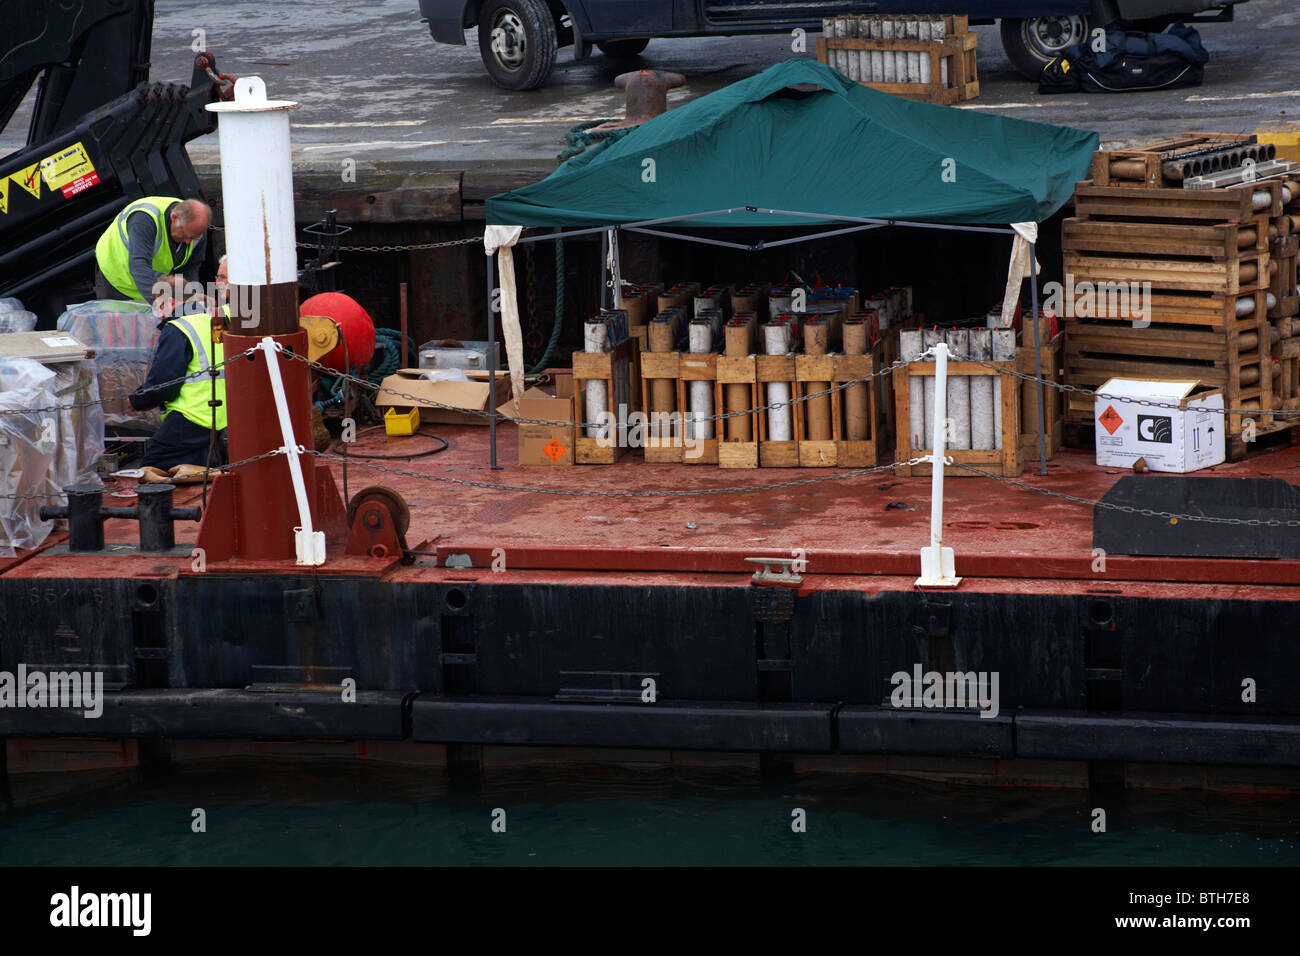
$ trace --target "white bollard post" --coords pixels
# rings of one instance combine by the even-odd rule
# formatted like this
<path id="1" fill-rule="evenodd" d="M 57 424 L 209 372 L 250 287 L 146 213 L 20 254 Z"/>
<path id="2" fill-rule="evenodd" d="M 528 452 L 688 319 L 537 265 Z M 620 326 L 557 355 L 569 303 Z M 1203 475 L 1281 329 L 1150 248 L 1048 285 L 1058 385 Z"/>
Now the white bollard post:
<path id="1" fill-rule="evenodd" d="M 948 350 L 945 343 L 939 341 L 932 349 L 935 362 L 935 409 L 932 454 L 926 457 L 932 466 L 932 490 L 930 546 L 921 548 L 921 575 L 915 582 L 918 587 L 956 587 L 961 579 L 955 576 L 955 558 L 953 548 L 942 546 L 943 516 L 943 499 L 945 436 L 945 419 L 947 411 L 947 366 Z"/>

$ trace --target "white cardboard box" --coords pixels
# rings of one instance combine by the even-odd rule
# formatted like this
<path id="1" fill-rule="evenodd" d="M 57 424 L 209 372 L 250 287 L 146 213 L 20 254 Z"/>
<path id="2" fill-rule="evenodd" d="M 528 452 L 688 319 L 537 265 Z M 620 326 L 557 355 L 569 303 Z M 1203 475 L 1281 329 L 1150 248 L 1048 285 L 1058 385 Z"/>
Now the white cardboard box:
<path id="1" fill-rule="evenodd" d="M 1096 459 L 1097 465 L 1128 468 L 1139 458 L 1144 458 L 1149 469 L 1158 472 L 1185 473 L 1225 462 L 1225 444 L 1224 396 L 1220 389 L 1201 385 L 1194 381 L 1157 381 L 1110 379 L 1097 392 L 1113 397 L 1095 399 Z M 1155 407 L 1139 404 L 1137 399 L 1180 406 L 1176 408 Z"/>

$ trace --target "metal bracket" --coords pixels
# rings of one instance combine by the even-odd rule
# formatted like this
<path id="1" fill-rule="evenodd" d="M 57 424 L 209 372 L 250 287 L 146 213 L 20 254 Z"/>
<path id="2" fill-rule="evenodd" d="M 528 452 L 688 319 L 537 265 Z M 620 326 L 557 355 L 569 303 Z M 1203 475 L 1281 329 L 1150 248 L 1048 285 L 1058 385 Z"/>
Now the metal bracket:
<path id="1" fill-rule="evenodd" d="M 745 562 L 761 565 L 760 569 L 755 571 L 751 579 L 752 583 L 758 585 L 789 587 L 796 587 L 801 584 L 803 580 L 802 576 L 792 570 L 797 559 L 793 558 L 746 557 Z"/>

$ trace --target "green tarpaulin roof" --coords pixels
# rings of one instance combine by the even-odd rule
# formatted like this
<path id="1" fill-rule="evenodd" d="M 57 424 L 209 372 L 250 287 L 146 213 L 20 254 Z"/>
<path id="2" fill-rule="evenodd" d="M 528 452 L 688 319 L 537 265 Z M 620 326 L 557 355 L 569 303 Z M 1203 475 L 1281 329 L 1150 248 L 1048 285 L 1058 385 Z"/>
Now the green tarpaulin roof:
<path id="1" fill-rule="evenodd" d="M 1088 176 L 1097 133 L 906 100 L 859 85 L 817 61 L 796 58 L 669 111 L 613 141 L 602 142 L 564 164 L 543 181 L 488 199 L 486 214 L 488 224 L 573 227 L 622 224 L 748 206 L 828 215 L 943 223 L 995 225 L 1045 220 L 1071 197 L 1075 182 Z M 689 221 L 693 225 L 811 225 L 815 220 L 744 212 Z M 789 89 L 799 83 L 822 87 L 810 93 Z"/>

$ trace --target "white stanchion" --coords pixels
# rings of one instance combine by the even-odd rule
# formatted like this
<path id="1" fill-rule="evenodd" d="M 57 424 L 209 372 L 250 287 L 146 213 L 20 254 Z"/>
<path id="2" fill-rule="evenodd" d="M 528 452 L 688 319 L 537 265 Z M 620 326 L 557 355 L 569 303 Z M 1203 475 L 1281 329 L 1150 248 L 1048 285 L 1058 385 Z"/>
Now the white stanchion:
<path id="1" fill-rule="evenodd" d="M 288 409 L 286 395 L 276 353 L 280 348 L 271 336 L 263 338 L 257 347 L 265 352 L 272 389 L 284 444 L 281 450 L 285 455 L 289 465 L 295 496 L 302 525 L 294 528 L 297 565 L 318 566 L 324 564 L 326 556 L 326 544 L 324 531 L 314 531 L 299 454 L 304 454 L 306 449 L 296 443 Z"/>
<path id="2" fill-rule="evenodd" d="M 955 575 L 955 557 L 953 549 L 942 545 L 944 464 L 952 462 L 944 458 L 946 434 L 947 400 L 947 364 L 949 352 L 945 343 L 937 342 L 926 354 L 933 353 L 935 363 L 933 437 L 932 453 L 923 459 L 932 465 L 931 533 L 930 546 L 921 548 L 921 576 L 914 582 L 920 587 L 956 587 L 961 579 Z"/>

